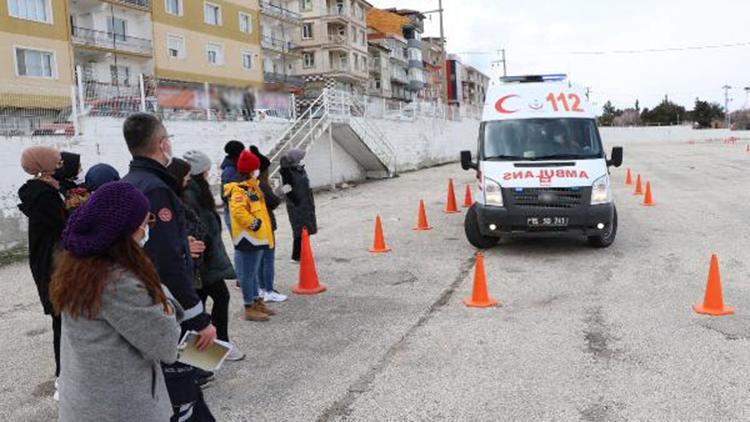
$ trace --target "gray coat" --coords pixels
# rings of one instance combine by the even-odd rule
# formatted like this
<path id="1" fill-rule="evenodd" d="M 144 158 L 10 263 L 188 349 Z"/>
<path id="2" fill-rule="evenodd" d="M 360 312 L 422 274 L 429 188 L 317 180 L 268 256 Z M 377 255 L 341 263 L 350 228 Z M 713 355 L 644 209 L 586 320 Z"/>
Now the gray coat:
<path id="1" fill-rule="evenodd" d="M 116 421 L 161 422 L 168 421 L 172 413 L 170 399 L 167 392 L 159 362 L 173 363 L 177 358 L 177 346 L 181 332 L 178 320 L 182 318 L 182 310 L 174 299 L 169 299 L 176 312 L 170 316 L 165 315 L 161 305 L 154 305 L 144 286 L 130 274 L 116 271 L 104 289 L 102 296 L 102 306 L 98 315 L 90 320 L 82 316 L 74 319 L 65 311 L 62 316 L 61 360 L 59 421 L 82 422 L 93 421 Z"/>

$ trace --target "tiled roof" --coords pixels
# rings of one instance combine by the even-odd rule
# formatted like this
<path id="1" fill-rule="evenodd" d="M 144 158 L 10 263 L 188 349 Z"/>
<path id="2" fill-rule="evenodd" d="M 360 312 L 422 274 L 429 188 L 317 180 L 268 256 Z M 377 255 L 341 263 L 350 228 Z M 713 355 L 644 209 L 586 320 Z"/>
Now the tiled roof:
<path id="1" fill-rule="evenodd" d="M 394 13 L 379 9 L 373 8 L 367 12 L 367 26 L 373 28 L 379 32 L 390 35 L 394 34 L 401 36 L 403 27 L 410 24 L 410 20 L 407 18 Z"/>

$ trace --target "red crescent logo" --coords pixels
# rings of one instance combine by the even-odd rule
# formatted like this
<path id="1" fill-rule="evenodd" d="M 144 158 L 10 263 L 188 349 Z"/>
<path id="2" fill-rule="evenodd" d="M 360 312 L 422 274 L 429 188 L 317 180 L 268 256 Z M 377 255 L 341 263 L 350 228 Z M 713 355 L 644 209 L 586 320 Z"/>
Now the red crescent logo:
<path id="1" fill-rule="evenodd" d="M 510 98 L 519 97 L 519 96 L 515 94 L 511 94 L 500 98 L 496 103 L 495 106 L 496 109 L 499 113 L 508 114 L 514 113 L 518 111 L 517 109 L 515 110 L 508 110 L 504 108 L 504 102 Z"/>

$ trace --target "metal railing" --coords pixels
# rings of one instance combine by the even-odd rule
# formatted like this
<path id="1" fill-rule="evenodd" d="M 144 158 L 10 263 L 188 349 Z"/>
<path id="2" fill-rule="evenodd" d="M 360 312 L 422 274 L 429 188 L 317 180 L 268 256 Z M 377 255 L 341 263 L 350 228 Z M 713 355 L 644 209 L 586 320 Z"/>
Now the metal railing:
<path id="1" fill-rule="evenodd" d="M 344 35 L 336 34 L 328 34 L 325 44 L 328 45 L 342 46 L 346 46 L 349 44 L 348 37 Z"/>
<path id="2" fill-rule="evenodd" d="M 113 32 L 103 31 L 75 26 L 71 27 L 71 33 L 74 44 L 102 48 L 111 49 L 143 54 L 152 54 L 153 48 L 151 40 Z"/>
<path id="3" fill-rule="evenodd" d="M 271 167 L 269 175 L 270 178 L 276 178 L 280 169 L 280 160 L 283 154 L 293 148 L 298 148 L 302 147 L 306 150 L 311 145 L 313 140 L 330 124 L 327 99 L 327 89 L 324 89 L 322 94 L 314 100 L 306 110 L 280 135 L 276 144 L 268 155 L 271 162 Z"/>
<path id="4" fill-rule="evenodd" d="M 278 52 L 283 53 L 289 52 L 297 46 L 291 42 L 265 35 L 261 36 L 261 47 L 266 49 L 273 50 Z"/>
<path id="5" fill-rule="evenodd" d="M 271 16 L 280 18 L 295 22 L 300 22 L 301 18 L 300 14 L 278 5 L 273 4 L 266 0 L 260 0 L 260 9 L 261 13 Z"/>
<path id="6" fill-rule="evenodd" d="M 341 7 L 341 8 L 334 6 L 328 8 L 328 16 L 332 16 L 345 17 L 347 18 L 352 17 L 350 15 L 345 8 Z"/>
<path id="7" fill-rule="evenodd" d="M 302 87 L 305 83 L 305 80 L 300 77 L 273 72 L 264 72 L 264 82 L 271 83 L 285 83 L 290 85 Z"/>
<path id="8" fill-rule="evenodd" d="M 148 9 L 150 6 L 150 0 L 104 0 L 110 3 L 121 4 L 126 6 L 130 6 L 135 7 L 142 9 Z"/>

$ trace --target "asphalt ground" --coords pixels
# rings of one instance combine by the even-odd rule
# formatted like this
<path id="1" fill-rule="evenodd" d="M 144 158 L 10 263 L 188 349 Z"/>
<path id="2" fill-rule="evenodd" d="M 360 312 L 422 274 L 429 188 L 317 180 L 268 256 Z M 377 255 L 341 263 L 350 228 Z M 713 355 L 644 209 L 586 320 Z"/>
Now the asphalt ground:
<path id="1" fill-rule="evenodd" d="M 718 142 L 690 144 L 686 141 L 666 143 L 631 142 L 625 145 L 625 166 L 612 172 L 620 223 L 617 242 L 609 249 L 592 249 L 579 239 L 507 239 L 484 255 L 490 294 L 501 302 L 500 308 L 466 309 L 461 300 L 470 294 L 474 251 L 463 235 L 463 215 L 443 215 L 447 179 L 454 178 L 461 203 L 464 185 L 474 177 L 453 164 L 316 196 L 320 233 L 312 238 L 318 273 L 329 290 L 319 296 L 291 296 L 288 302 L 273 306 L 280 313 L 265 324 L 242 321 L 240 292 L 232 287 L 230 337 L 248 356 L 243 362 L 227 362 L 206 394 L 210 407 L 221 421 L 301 421 L 564 420 L 609 421 L 630 420 L 721 421 L 750 419 L 750 273 L 748 248 L 749 157 L 744 145 L 726 145 Z M 0 345 L 0 420 L 19 421 L 55 420 L 50 320 L 42 314 L 26 262 L 0 267 L 0 327 L 5 339 Z M 726 302 L 738 310 L 735 316 L 711 317 L 695 315 L 690 306 L 703 300 L 710 255 L 718 252 Z M 298 266 L 289 263 L 291 240 L 285 214 L 281 211 L 277 262 L 277 288 L 286 294 L 297 279 Z M 624 184 L 625 167 L 630 167 L 651 181 L 657 206 L 646 209 Z M 391 254 L 370 255 L 374 216 L 380 213 Z M 414 232 L 419 198 L 424 198 L 433 231 Z"/>

